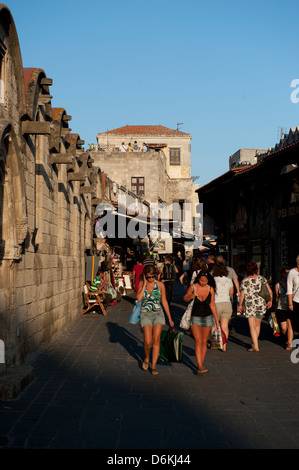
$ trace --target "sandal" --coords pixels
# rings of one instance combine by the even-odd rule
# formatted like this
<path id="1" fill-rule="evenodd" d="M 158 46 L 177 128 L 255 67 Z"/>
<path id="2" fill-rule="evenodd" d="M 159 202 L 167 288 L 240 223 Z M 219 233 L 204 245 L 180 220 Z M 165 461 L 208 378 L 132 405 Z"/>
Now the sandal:
<path id="1" fill-rule="evenodd" d="M 201 375 L 209 371 L 207 370 L 209 369 L 204 368 L 202 369 L 201 369 L 197 371 L 197 375 Z"/>
<path id="2" fill-rule="evenodd" d="M 152 375 L 158 375 L 158 371 L 156 369 L 152 369 L 151 372 Z"/>
<path id="3" fill-rule="evenodd" d="M 260 352 L 260 351 L 254 348 L 251 348 L 246 351 L 250 352 Z"/>
<path id="4" fill-rule="evenodd" d="M 147 371 L 149 366 L 149 362 L 147 361 L 143 361 L 142 368 L 144 371 Z"/>

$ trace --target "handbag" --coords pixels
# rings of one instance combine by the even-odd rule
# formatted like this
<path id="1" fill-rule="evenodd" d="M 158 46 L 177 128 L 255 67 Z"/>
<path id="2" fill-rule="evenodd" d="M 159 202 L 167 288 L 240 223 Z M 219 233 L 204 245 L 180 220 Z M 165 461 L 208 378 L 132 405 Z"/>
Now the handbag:
<path id="1" fill-rule="evenodd" d="M 271 296 L 267 287 L 266 283 L 263 283 L 262 281 L 261 287 L 259 293 L 258 293 L 260 297 L 262 297 L 265 301 L 266 303 L 270 301 L 271 300 Z"/>
<path id="2" fill-rule="evenodd" d="M 194 298 L 193 298 L 187 307 L 187 308 L 181 319 L 180 323 L 180 327 L 183 329 L 187 330 L 190 328 L 191 324 L 191 315 L 194 302 Z M 193 288 L 194 290 L 194 287 Z"/>
<path id="3" fill-rule="evenodd" d="M 163 362 L 182 362 L 182 348 L 184 333 L 182 332 L 178 332 L 173 328 L 169 328 L 169 330 L 163 330 L 161 333 L 160 342 L 160 346 L 159 359 Z"/>
<path id="4" fill-rule="evenodd" d="M 140 313 L 142 301 L 138 301 L 136 300 L 133 308 L 129 318 L 129 323 L 134 324 L 136 324 L 140 322 Z"/>
<path id="5" fill-rule="evenodd" d="M 187 308 L 181 319 L 180 323 L 180 327 L 183 329 L 187 330 L 190 328 L 191 324 L 191 316 L 194 300 L 193 298 L 192 300 L 187 307 Z"/>

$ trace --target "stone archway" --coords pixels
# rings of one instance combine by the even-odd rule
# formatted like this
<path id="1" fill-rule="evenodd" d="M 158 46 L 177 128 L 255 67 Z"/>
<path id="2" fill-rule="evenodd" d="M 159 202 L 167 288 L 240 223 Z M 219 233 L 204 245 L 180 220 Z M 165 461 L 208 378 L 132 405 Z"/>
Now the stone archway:
<path id="1" fill-rule="evenodd" d="M 26 237 L 28 229 L 26 209 L 26 203 L 24 183 L 23 168 L 20 151 L 17 145 L 16 137 L 10 124 L 5 122 L 0 123 L 0 260 L 16 260 L 20 259 L 21 253 L 21 245 L 24 241 Z"/>

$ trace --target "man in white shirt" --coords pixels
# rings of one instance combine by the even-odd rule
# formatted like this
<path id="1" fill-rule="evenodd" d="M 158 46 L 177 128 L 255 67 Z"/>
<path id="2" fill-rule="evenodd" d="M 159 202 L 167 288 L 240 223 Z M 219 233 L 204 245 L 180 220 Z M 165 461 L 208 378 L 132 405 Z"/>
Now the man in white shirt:
<path id="1" fill-rule="evenodd" d="M 126 152 L 127 151 L 127 147 L 123 141 L 121 145 L 119 148 L 120 152 Z"/>

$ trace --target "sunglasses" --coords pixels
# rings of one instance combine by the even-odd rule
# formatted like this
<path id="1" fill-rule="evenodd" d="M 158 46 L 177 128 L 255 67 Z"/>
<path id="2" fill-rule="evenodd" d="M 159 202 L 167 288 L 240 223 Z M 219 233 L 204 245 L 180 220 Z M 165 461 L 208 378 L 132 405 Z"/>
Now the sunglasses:
<path id="1" fill-rule="evenodd" d="M 146 276 L 146 280 L 147 279 L 155 278 L 155 276 Z"/>

